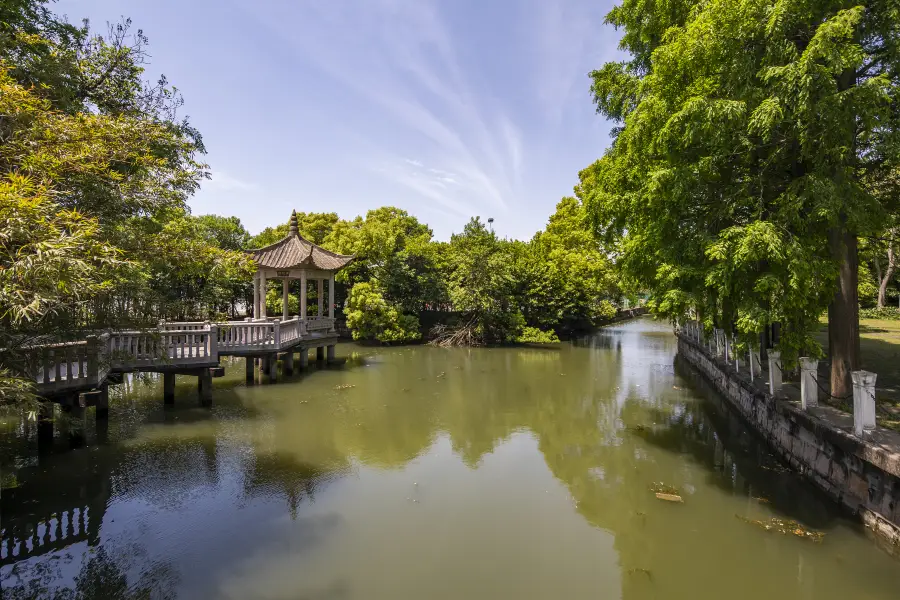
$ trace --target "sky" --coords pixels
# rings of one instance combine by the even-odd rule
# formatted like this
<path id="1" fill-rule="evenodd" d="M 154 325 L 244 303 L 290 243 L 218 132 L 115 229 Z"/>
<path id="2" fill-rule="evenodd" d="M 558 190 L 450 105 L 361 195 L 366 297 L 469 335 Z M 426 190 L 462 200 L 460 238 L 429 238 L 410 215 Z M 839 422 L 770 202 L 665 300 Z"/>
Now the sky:
<path id="1" fill-rule="evenodd" d="M 601 156 L 609 144 L 610 123 L 594 113 L 588 73 L 608 61 L 621 59 L 616 31 L 602 22 L 613 1 L 609 0 L 153 0 L 60 0 L 52 9 L 75 23 L 89 17 L 93 29 L 105 32 L 108 23 L 127 17 L 149 37 L 150 79 L 164 73 L 186 99 L 182 112 L 203 135 L 212 177 L 190 201 L 193 214 L 237 215 L 251 233 L 288 220 L 291 211 L 334 212 L 347 219 L 386 204 L 403 208 L 431 226 L 438 240 L 460 231 L 471 216 L 492 217 L 498 235 L 526 240 L 543 227 L 559 199 L 573 193 L 579 171 Z"/>

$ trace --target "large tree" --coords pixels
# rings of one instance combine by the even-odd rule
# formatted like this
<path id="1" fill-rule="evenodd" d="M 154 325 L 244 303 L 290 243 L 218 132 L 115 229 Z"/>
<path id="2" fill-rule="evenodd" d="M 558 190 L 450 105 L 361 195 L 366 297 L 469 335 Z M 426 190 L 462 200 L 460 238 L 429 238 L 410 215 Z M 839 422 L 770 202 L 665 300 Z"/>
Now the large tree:
<path id="1" fill-rule="evenodd" d="M 783 323 L 781 345 L 789 362 L 801 352 L 817 352 L 809 334 L 822 311 L 828 307 L 832 394 L 843 397 L 850 394 L 850 371 L 859 367 L 857 286 L 858 274 L 857 239 L 875 231 L 896 208 L 897 195 L 874 192 L 897 165 L 900 76 L 900 15 L 896 1 L 875 0 L 866 4 L 836 0 L 714 0 L 707 2 L 651 2 L 632 0 L 610 12 L 609 21 L 625 30 L 621 46 L 632 55 L 631 61 L 608 64 L 591 74 L 598 111 L 618 122 L 613 145 L 603 158 L 582 172 L 579 193 L 591 210 L 599 234 L 615 248 L 623 271 L 649 285 L 657 310 L 679 316 L 694 308 L 708 321 L 751 338 L 771 322 Z"/>

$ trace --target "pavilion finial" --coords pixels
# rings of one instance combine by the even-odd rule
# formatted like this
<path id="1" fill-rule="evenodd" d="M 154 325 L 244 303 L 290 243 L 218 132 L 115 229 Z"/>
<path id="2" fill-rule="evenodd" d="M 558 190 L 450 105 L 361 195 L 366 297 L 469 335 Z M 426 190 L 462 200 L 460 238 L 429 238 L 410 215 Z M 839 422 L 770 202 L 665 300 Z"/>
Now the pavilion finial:
<path id="1" fill-rule="evenodd" d="M 296 210 L 293 210 L 291 215 L 289 227 L 289 231 L 290 235 L 297 235 L 299 232 L 298 224 L 298 220 Z"/>

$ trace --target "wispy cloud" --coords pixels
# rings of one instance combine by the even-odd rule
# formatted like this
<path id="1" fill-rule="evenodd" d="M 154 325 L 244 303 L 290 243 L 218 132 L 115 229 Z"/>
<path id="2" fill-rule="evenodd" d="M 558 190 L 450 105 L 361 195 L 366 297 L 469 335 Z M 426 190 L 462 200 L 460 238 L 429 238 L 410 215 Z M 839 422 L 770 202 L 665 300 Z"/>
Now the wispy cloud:
<path id="1" fill-rule="evenodd" d="M 257 184 L 240 179 L 222 170 L 213 170 L 211 174 L 211 179 L 203 183 L 202 187 L 208 190 L 227 192 L 243 191 L 247 192 L 260 190 Z"/>
<path id="2" fill-rule="evenodd" d="M 311 64 L 377 110 L 381 117 L 397 125 L 396 136 L 369 139 L 379 151 L 370 158 L 369 169 L 442 205 L 472 214 L 481 205 L 503 210 L 517 197 L 522 156 L 519 129 L 512 117 L 496 106 L 463 69 L 458 52 L 461 42 L 453 36 L 439 10 L 440 3 L 432 0 L 368 0 L 357 2 L 311 2 L 303 4 L 304 17 L 285 24 L 270 19 L 266 24 L 287 38 L 296 49 L 298 58 Z M 419 148 L 415 159 L 404 158 L 399 165 L 384 166 L 398 155 L 403 156 L 406 146 Z M 423 166 L 453 174 L 443 180 L 422 170 Z M 256 13 L 276 14 L 277 10 Z"/>

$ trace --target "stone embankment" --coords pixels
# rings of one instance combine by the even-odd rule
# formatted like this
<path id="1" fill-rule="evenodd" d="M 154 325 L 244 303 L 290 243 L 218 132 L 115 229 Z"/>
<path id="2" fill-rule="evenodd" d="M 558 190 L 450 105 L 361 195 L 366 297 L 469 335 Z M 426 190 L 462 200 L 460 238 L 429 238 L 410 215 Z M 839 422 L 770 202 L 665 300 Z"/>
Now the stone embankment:
<path id="1" fill-rule="evenodd" d="M 753 429 L 763 436 L 774 451 L 834 500 L 859 517 L 893 555 L 900 554 L 900 434 L 878 427 L 868 429 L 859 437 L 854 430 L 853 417 L 829 406 L 802 407 L 801 401 L 780 390 L 773 395 L 766 386 L 766 374 L 757 372 L 753 380 L 745 362 L 742 369 L 712 351 L 694 335 L 683 331 L 678 333 L 678 353 L 714 386 Z"/>

